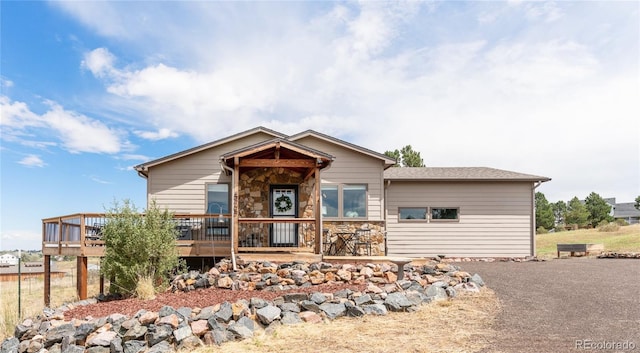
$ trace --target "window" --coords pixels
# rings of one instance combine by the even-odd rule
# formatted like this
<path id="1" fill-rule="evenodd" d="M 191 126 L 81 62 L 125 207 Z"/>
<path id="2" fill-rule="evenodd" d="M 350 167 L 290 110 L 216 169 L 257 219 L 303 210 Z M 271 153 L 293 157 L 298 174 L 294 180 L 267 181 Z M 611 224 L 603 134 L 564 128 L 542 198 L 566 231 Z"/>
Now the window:
<path id="1" fill-rule="evenodd" d="M 322 195 L 322 215 L 328 217 L 338 217 L 339 212 L 338 209 L 339 205 L 338 194 L 338 185 L 321 185 Z"/>
<path id="2" fill-rule="evenodd" d="M 229 184 L 207 184 L 207 214 L 229 214 Z"/>
<path id="3" fill-rule="evenodd" d="M 366 185 L 344 185 L 343 188 L 343 216 L 351 218 L 356 217 L 366 217 Z"/>
<path id="4" fill-rule="evenodd" d="M 434 221 L 445 220 L 443 221 L 450 220 L 458 220 L 459 213 L 459 209 L 457 208 L 431 208 L 431 220 Z"/>
<path id="5" fill-rule="evenodd" d="M 427 217 L 427 207 L 403 207 L 399 209 L 399 217 L 398 215 L 399 220 L 407 220 L 426 221 Z"/>
<path id="6" fill-rule="evenodd" d="M 324 217 L 343 218 L 363 218 L 367 217 L 367 184 L 349 184 L 347 185 L 341 184 L 339 185 L 321 185 L 322 195 L 322 213 Z"/>

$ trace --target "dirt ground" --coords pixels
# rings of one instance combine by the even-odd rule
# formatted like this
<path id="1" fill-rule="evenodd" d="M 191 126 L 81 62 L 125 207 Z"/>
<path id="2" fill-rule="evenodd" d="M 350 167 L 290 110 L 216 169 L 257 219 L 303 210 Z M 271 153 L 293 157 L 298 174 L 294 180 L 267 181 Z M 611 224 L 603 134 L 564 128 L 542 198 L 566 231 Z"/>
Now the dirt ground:
<path id="1" fill-rule="evenodd" d="M 481 352 L 523 352 L 574 352 L 595 351 L 618 352 L 640 351 L 640 261 L 624 259 L 569 258 L 543 262 L 496 262 L 492 263 L 474 262 L 458 264 L 467 272 L 480 274 L 488 287 L 495 291 L 501 303 L 502 309 L 494 325 L 496 335 L 490 338 L 492 345 Z M 613 345 L 626 343 L 627 347 L 617 346 Z M 628 348 L 635 346 L 634 351 Z"/>

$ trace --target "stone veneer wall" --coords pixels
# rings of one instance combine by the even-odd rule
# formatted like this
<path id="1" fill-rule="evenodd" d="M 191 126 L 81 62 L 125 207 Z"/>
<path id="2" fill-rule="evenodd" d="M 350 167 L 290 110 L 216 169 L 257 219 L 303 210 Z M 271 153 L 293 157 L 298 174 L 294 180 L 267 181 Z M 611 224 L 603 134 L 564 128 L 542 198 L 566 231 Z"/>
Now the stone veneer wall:
<path id="1" fill-rule="evenodd" d="M 299 206 L 298 213 L 298 218 L 314 218 L 314 202 L 313 198 L 315 185 L 315 178 L 310 178 L 305 182 L 301 173 L 285 168 L 256 168 L 240 174 L 239 182 L 239 193 L 238 197 L 239 209 L 239 218 L 270 218 L 270 185 L 296 185 L 298 189 L 298 202 Z M 239 226 L 240 242 L 245 237 L 251 236 L 255 246 L 269 246 L 269 224 L 247 224 Z M 303 223 L 298 228 L 299 246 L 314 248 L 315 232 L 315 223 Z"/>
<path id="2" fill-rule="evenodd" d="M 334 234 L 339 228 L 346 228 L 349 232 L 354 232 L 358 229 L 371 229 L 372 252 L 371 253 L 372 256 L 385 256 L 385 222 L 381 221 L 378 222 L 374 221 L 323 221 L 323 229 L 329 230 L 330 234 Z M 364 248 L 358 248 L 359 255 L 366 255 L 364 252 Z"/>

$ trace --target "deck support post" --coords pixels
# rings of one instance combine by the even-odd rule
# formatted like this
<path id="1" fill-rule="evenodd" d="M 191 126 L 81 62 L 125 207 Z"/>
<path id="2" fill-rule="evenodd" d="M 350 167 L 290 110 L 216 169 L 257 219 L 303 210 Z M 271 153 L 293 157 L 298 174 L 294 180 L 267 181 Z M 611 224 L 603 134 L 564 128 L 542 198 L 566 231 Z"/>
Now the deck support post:
<path id="1" fill-rule="evenodd" d="M 315 193 L 314 197 L 315 219 L 315 254 L 321 254 L 322 237 L 323 235 L 321 217 L 321 184 L 320 169 L 316 165 L 314 174 L 315 178 Z"/>
<path id="2" fill-rule="evenodd" d="M 87 299 L 88 265 L 88 258 L 85 256 L 77 256 L 77 290 L 80 301 L 81 300 Z"/>
<path id="3" fill-rule="evenodd" d="M 44 255 L 44 260 L 43 258 L 44 264 L 44 306 L 46 307 L 50 307 L 50 300 L 51 284 L 51 280 L 50 255 Z"/>

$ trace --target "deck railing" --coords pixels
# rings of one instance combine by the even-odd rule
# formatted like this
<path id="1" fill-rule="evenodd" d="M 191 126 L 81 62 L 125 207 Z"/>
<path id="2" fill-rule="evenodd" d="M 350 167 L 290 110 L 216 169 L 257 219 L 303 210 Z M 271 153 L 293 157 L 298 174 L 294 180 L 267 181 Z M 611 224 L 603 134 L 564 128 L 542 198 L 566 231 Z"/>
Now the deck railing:
<path id="1" fill-rule="evenodd" d="M 238 252 L 288 251 L 314 252 L 316 244 L 315 219 L 305 218 L 240 218 L 238 224 Z M 43 251 L 45 255 L 102 256 L 104 251 L 103 229 L 108 220 L 105 214 L 87 213 L 43 219 Z M 181 215 L 175 214 L 174 219 L 177 236 L 177 246 L 182 256 L 224 255 L 230 251 L 232 228 L 230 215 L 198 214 Z"/>
<path id="2" fill-rule="evenodd" d="M 99 256 L 104 254 L 104 247 L 103 232 L 107 219 L 106 214 L 75 214 L 66 216 L 43 219 L 43 252 L 47 255 L 66 255 Z M 224 249 L 229 252 L 231 238 L 230 215 L 221 215 L 205 214 L 191 215 L 174 215 L 175 228 L 177 233 L 177 247 L 189 249 L 180 249 L 180 254 L 186 256 L 213 253 L 222 254 Z"/>
<path id="3" fill-rule="evenodd" d="M 238 241 L 238 252 L 294 251 L 307 252 L 313 252 L 315 248 L 316 233 L 315 219 L 307 218 L 239 218 Z"/>

